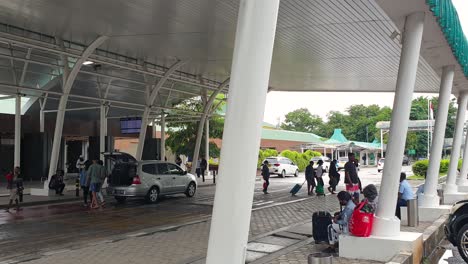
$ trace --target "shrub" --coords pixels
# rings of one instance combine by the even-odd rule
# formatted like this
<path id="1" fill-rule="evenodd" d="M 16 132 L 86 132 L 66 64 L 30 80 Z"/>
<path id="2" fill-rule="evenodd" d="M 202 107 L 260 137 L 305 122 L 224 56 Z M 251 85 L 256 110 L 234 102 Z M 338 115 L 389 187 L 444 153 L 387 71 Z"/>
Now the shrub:
<path id="1" fill-rule="evenodd" d="M 413 164 L 412 169 L 414 174 L 418 176 L 425 176 L 426 173 L 428 169 L 429 161 L 427 160 L 421 160 L 423 161 L 418 161 Z M 448 172 L 450 160 L 446 159 L 444 159 L 440 161 L 439 173 L 444 174 Z M 461 169 L 462 162 L 463 161 L 459 159 L 457 169 Z"/>
<path id="2" fill-rule="evenodd" d="M 423 176 L 426 174 L 428 167 L 428 160 L 422 160 L 414 163 L 412 167 L 413 173 L 416 175 Z"/>

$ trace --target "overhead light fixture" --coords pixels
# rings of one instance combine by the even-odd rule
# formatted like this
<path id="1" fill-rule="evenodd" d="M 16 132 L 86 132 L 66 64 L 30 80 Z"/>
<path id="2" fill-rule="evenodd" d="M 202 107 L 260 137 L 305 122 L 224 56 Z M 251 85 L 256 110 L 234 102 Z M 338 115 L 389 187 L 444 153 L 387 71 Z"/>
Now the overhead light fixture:
<path id="1" fill-rule="evenodd" d="M 82 63 L 84 64 L 82 65 L 91 65 L 95 63 L 92 61 L 86 61 Z"/>

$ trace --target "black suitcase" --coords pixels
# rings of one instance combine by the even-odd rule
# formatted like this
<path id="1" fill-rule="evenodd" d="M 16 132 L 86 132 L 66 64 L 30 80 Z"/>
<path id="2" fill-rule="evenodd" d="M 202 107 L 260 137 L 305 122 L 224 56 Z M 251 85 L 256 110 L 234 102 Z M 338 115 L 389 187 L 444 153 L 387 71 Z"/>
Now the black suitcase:
<path id="1" fill-rule="evenodd" d="M 332 218 L 330 213 L 328 212 L 323 211 L 320 211 L 313 213 L 312 220 L 312 233 L 316 244 L 323 243 L 327 243 L 329 242 L 328 235 L 328 226 L 333 223 L 332 222 Z"/>

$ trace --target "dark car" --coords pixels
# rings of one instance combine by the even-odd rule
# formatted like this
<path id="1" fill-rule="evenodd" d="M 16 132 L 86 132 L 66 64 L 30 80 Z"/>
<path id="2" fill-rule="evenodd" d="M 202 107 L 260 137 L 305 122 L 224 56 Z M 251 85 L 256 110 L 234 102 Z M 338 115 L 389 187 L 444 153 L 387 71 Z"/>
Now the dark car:
<path id="1" fill-rule="evenodd" d="M 403 157 L 402 165 L 404 165 L 409 166 L 410 164 L 410 159 L 406 156 Z"/>
<path id="2" fill-rule="evenodd" d="M 451 210 L 448 223 L 444 226 L 446 237 L 454 246 L 458 247 L 460 254 L 468 264 L 468 200 L 464 200 L 458 202 L 454 204 Z"/>

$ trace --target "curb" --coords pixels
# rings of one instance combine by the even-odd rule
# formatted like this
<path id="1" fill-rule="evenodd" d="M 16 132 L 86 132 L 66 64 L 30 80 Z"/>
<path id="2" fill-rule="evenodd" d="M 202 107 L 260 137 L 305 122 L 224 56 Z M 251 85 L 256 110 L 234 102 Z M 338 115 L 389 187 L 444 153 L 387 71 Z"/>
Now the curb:
<path id="1" fill-rule="evenodd" d="M 448 219 L 448 215 L 443 215 L 438 219 L 430 226 L 423 232 L 423 252 L 421 264 L 426 262 L 424 261 L 430 259 L 433 254 L 439 247 L 439 243 L 443 240 L 445 236 L 444 227 Z M 394 257 L 386 264 L 417 264 L 413 262 L 413 253 L 409 252 L 401 252 Z"/>

